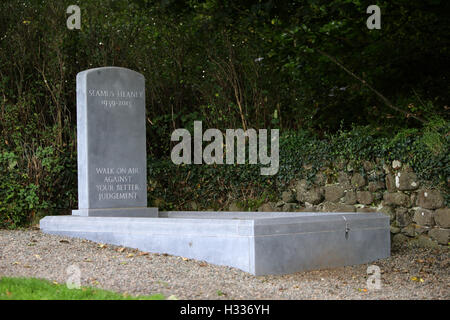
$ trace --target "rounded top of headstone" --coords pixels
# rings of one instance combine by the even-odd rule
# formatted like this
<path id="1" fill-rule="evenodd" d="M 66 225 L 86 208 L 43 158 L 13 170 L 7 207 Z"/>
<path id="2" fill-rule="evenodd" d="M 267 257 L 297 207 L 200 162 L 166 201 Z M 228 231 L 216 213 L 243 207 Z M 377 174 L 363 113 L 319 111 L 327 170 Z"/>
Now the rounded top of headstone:
<path id="1" fill-rule="evenodd" d="M 136 71 L 127 68 L 111 66 L 107 66 L 109 67 L 101 67 L 89 69 L 82 71 L 77 74 L 77 79 L 83 76 L 94 73 L 100 74 L 104 72 L 107 73 L 113 71 L 115 71 L 123 73 L 133 74 L 137 77 L 142 77 L 145 81 L 145 77 L 140 73 Z"/>

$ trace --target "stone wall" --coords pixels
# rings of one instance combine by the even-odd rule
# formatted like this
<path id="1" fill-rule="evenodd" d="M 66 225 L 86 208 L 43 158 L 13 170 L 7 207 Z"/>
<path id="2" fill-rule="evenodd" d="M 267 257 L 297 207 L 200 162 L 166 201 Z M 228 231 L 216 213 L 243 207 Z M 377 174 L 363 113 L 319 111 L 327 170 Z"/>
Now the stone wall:
<path id="1" fill-rule="evenodd" d="M 310 179 L 293 180 L 281 195 L 279 201 L 264 203 L 259 207 L 257 211 L 317 211 L 340 212 L 382 212 L 390 216 L 392 243 L 411 241 L 419 246 L 432 247 L 449 244 L 450 230 L 450 209 L 445 206 L 444 198 L 440 191 L 434 189 L 425 181 L 420 181 L 411 168 L 398 161 L 394 161 L 390 164 L 385 164 L 381 161 L 373 162 L 367 162 L 357 165 L 342 162 L 324 167 L 315 174 L 310 175 Z"/>

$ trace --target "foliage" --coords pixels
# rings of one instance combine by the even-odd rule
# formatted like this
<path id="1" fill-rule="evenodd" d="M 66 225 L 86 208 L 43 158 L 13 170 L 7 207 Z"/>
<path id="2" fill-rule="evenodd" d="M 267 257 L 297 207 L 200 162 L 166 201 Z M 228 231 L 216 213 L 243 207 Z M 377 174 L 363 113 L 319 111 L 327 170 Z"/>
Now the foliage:
<path id="1" fill-rule="evenodd" d="M 28 278 L 18 278 L 2 277 L 0 280 L 0 300 L 160 300 L 164 299 L 164 295 L 158 294 L 147 296 L 132 296 L 90 287 L 82 287 L 78 289 L 69 289 L 65 284 L 61 284 L 40 279 Z"/>
<path id="2" fill-rule="evenodd" d="M 382 12 L 382 30 L 368 30 L 366 8 L 373 2 L 362 0 L 299 0 L 284 2 L 271 0 L 231 1 L 201 0 L 176 1 L 128 0 L 80 0 L 1 0 L 0 5 L 0 204 L 0 227 L 15 227 L 28 224 L 44 213 L 58 213 L 76 206 L 76 74 L 85 69 L 104 66 L 120 66 L 138 71 L 146 77 L 147 131 L 151 196 L 166 208 L 179 208 L 196 199 L 221 208 L 233 198 L 238 198 L 249 208 L 273 194 L 282 184 L 296 176 L 305 174 L 312 177 L 324 162 L 339 158 L 356 161 L 366 158 L 402 159 L 411 163 L 422 177 L 442 187 L 448 186 L 448 107 L 449 95 L 448 68 L 450 41 L 449 2 L 437 0 L 413 1 L 376 1 Z M 276 177 L 260 177 L 258 166 L 174 166 L 168 159 L 171 149 L 170 134 L 176 128 L 191 128 L 194 120 L 202 120 L 205 128 L 279 128 L 283 134 L 280 147 L 280 171 Z M 328 57 L 333 58 L 387 97 L 402 113 L 390 108 L 362 83 L 344 71 Z M 82 13 L 81 30 L 68 31 L 66 8 L 74 4 L 79 5 Z M 303 165 L 312 162 L 314 168 L 306 173 Z M 413 116 L 425 119 L 426 124 L 417 121 Z"/>
<path id="3" fill-rule="evenodd" d="M 0 174 L 2 178 L 0 182 L 0 227 L 13 228 L 31 223 L 45 213 L 57 213 L 59 209 L 71 207 L 76 203 L 76 155 L 72 151 L 74 146 L 60 145 L 56 144 L 57 130 L 53 127 L 40 129 L 38 125 L 37 114 L 29 115 L 17 105 L 6 104 L 5 111 L 1 129 L 3 134 L 0 143 Z M 64 150 L 58 150 L 61 146 Z"/>
<path id="4" fill-rule="evenodd" d="M 21 105 L 24 113 L 38 117 L 25 120 L 29 122 L 37 121 L 38 129 L 53 127 L 59 147 L 73 140 L 75 120 L 75 79 L 78 72 L 88 68 L 111 65 L 126 67 L 144 73 L 147 83 L 149 153 L 157 157 L 164 156 L 170 148 L 167 137 L 174 128 L 184 127 L 193 119 L 204 120 L 208 126 L 218 128 L 253 127 L 310 128 L 319 133 L 338 130 L 342 125 L 348 130 L 352 124 L 391 128 L 420 127 L 420 122 L 388 108 L 376 95 L 346 73 L 317 50 L 323 51 L 334 57 L 409 113 L 426 118 L 435 114 L 448 119 L 446 108 L 450 90 L 445 67 L 449 57 L 450 40 L 448 36 L 450 28 L 446 14 L 450 5 L 447 1 L 431 0 L 416 2 L 402 0 L 377 2 L 382 11 L 382 30 L 368 30 L 364 23 L 368 16 L 365 11 L 371 1 L 347 0 L 325 0 L 285 2 L 256 0 L 243 2 L 207 0 L 198 1 L 103 0 L 101 7 L 96 0 L 33 1 L 5 0 L 0 3 L 0 90 L 4 104 Z M 82 11 L 82 30 L 70 32 L 65 26 L 66 9 L 69 4 L 78 4 Z"/>

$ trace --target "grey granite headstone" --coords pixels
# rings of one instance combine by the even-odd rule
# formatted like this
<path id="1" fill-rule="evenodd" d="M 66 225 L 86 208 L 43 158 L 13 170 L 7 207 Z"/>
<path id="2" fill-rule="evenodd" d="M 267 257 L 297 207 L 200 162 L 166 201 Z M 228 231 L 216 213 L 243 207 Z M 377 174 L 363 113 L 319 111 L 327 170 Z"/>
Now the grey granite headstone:
<path id="1" fill-rule="evenodd" d="M 73 215 L 86 216 L 115 216 L 146 217 L 157 216 L 158 212 L 157 208 L 147 208 L 146 152 L 145 105 L 145 79 L 143 75 L 129 69 L 114 67 L 103 67 L 80 72 L 77 76 L 77 134 L 78 166 L 78 191 L 79 209 L 71 211 Z"/>

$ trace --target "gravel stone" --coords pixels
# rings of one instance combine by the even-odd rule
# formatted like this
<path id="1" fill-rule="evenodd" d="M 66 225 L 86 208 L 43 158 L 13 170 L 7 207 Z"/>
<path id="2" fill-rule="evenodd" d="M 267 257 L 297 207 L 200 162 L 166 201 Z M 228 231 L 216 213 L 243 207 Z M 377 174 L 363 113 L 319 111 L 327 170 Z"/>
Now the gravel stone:
<path id="1" fill-rule="evenodd" d="M 97 243 L 85 240 L 45 234 L 38 230 L 0 230 L 0 276 L 27 277 L 43 278 L 60 283 L 65 283 L 68 277 L 66 270 L 70 265 L 77 265 L 81 272 L 81 284 L 134 295 L 152 294 L 161 293 L 167 297 L 174 295 L 179 299 L 199 300 L 208 299 L 356 299 L 450 299 L 450 257 L 448 248 L 433 249 L 413 248 L 402 245 L 393 248 L 391 257 L 367 264 L 296 273 L 287 275 L 254 276 L 234 268 L 214 265 L 199 261 L 169 255 L 148 253 L 143 254 L 134 249 L 117 247 L 112 245 L 101 246 Z M 381 270 L 381 290 L 367 289 L 367 269 L 369 265 L 377 265 Z M 412 281 L 412 277 L 420 277 L 424 282 Z M 219 297 L 218 289 L 224 294 Z"/>

